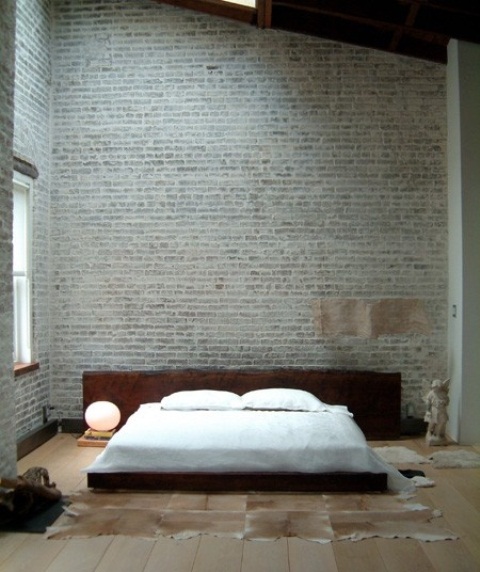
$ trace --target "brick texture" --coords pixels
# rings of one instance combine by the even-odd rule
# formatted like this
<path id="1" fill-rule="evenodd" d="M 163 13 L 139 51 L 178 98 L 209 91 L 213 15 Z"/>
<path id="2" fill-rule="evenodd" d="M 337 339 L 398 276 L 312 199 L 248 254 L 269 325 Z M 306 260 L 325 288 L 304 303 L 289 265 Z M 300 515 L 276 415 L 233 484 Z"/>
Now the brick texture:
<path id="1" fill-rule="evenodd" d="M 422 380 L 446 375 L 447 236 L 445 67 L 305 36 L 265 30 L 145 1 L 81 0 L 73 2 L 54 1 L 53 74 L 53 131 L 51 209 L 51 359 L 52 400 L 63 416 L 78 415 L 81 410 L 81 372 L 86 369 L 114 368 L 301 367 L 353 368 L 401 371 L 404 379 L 403 399 L 422 409 Z M 385 336 L 377 340 L 318 337 L 313 324 L 312 300 L 330 297 L 377 299 L 409 296 L 423 300 L 433 325 L 433 334 Z"/>
<path id="2" fill-rule="evenodd" d="M 0 16 L 0 126 L 0 257 L 0 336 L 0 385 L 1 389 L 0 410 L 0 476 L 14 476 L 16 472 L 16 456 L 15 431 L 13 361 L 12 351 L 13 345 L 12 280 L 2 278 L 12 276 L 12 181 L 11 176 L 13 165 L 13 126 L 14 60 L 15 0 L 4 0 Z"/>
<path id="3" fill-rule="evenodd" d="M 50 54 L 51 18 L 51 0 L 17 0 L 15 87 L 14 153 L 37 167 L 39 177 L 34 181 L 31 199 L 32 209 L 32 232 L 33 238 L 32 265 L 33 359 L 40 363 L 40 368 L 34 372 L 15 378 L 16 433 L 18 438 L 43 422 L 42 408 L 49 403 L 50 382 L 49 301 L 49 198 L 50 172 L 50 106 L 51 84 Z"/>

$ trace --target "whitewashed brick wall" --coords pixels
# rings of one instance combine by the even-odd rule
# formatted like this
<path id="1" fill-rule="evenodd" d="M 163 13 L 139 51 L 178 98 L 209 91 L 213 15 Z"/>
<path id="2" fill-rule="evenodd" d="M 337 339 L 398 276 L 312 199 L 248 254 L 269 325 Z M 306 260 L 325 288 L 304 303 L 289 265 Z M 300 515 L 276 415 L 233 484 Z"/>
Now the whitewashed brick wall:
<path id="1" fill-rule="evenodd" d="M 11 176 L 13 165 L 13 108 L 14 74 L 15 0 L 5 0 L 0 11 L 0 126 L 0 257 L 0 336 L 0 385 L 1 389 L 0 408 L 0 476 L 14 476 L 16 472 L 16 451 L 14 401 L 13 357 L 12 355 L 13 343 L 12 280 L 3 278 L 12 276 L 12 182 Z"/>
<path id="2" fill-rule="evenodd" d="M 32 234 L 33 238 L 32 259 L 33 354 L 33 359 L 41 364 L 38 370 L 15 378 L 15 399 L 17 426 L 16 432 L 19 437 L 44 422 L 42 408 L 49 403 L 50 386 L 49 297 L 49 196 L 50 174 L 50 106 L 51 84 L 50 54 L 51 16 L 51 0 L 17 0 L 15 87 L 14 153 L 37 167 L 39 175 L 33 184 L 32 203 Z"/>
<path id="3" fill-rule="evenodd" d="M 87 369 L 302 367 L 353 368 L 402 371 L 405 401 L 421 409 L 422 380 L 446 375 L 447 213 L 445 146 L 446 142 L 445 67 L 305 36 L 252 28 L 246 25 L 144 1 L 54 0 L 53 75 L 53 130 L 51 208 L 51 256 L 52 400 L 62 416 L 78 416 L 81 410 L 81 372 Z M 400 335 L 374 340 L 318 337 L 314 329 L 311 301 L 325 297 L 367 298 L 410 297 L 423 299 L 433 323 L 433 335 Z"/>

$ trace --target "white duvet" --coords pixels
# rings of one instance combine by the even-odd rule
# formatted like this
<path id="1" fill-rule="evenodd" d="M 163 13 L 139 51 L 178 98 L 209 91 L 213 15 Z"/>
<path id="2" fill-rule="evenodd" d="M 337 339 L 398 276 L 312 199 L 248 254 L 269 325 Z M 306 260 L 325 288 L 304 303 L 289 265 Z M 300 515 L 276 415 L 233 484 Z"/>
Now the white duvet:
<path id="1" fill-rule="evenodd" d="M 164 411 L 156 404 L 146 404 L 130 417 L 122 429 L 114 435 L 107 446 L 92 464 L 83 471 L 91 473 L 133 472 L 298 472 L 306 473 L 341 472 L 387 472 L 389 489 L 397 492 L 412 489 L 411 481 L 385 462 L 369 447 L 361 430 L 344 407 L 333 407 L 321 412 L 303 412 L 232 410 L 228 411 Z"/>

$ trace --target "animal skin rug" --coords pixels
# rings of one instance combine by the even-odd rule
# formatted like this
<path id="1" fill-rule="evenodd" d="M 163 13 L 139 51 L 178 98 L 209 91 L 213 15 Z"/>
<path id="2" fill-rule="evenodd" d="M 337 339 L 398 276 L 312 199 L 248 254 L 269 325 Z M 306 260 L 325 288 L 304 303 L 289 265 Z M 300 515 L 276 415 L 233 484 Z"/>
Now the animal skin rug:
<path id="1" fill-rule="evenodd" d="M 454 450 L 450 451 L 446 450 L 442 450 L 432 454 L 429 458 L 431 459 L 433 468 L 476 468 L 480 467 L 480 455 L 474 452 L 460 449 L 461 450 Z"/>
<path id="2" fill-rule="evenodd" d="M 480 455 L 472 451 L 461 449 L 440 450 L 433 453 L 427 458 L 420 455 L 412 450 L 402 446 L 386 446 L 384 447 L 376 447 L 372 449 L 387 462 L 391 464 L 403 464 L 407 463 L 420 464 L 431 463 L 434 468 L 475 468 L 480 467 Z"/>
<path id="3" fill-rule="evenodd" d="M 283 537 L 296 537 L 321 543 L 344 540 L 360 540 L 373 537 L 390 538 L 411 538 L 424 541 L 456 539 L 457 536 L 434 521 L 442 515 L 439 511 L 413 502 L 398 495 L 388 494 L 243 494 L 138 493 L 126 492 L 100 492 L 84 491 L 70 497 L 71 503 L 66 512 L 45 534 L 51 539 L 85 538 L 103 535 L 121 535 L 149 538 L 168 537 L 180 540 L 202 535 L 251 540 L 273 540 Z"/>
<path id="4" fill-rule="evenodd" d="M 431 461 L 408 448 L 403 446 L 387 446 L 383 447 L 375 447 L 372 449 L 388 463 L 393 464 L 406 464 L 404 463 L 423 464 L 430 463 Z"/>

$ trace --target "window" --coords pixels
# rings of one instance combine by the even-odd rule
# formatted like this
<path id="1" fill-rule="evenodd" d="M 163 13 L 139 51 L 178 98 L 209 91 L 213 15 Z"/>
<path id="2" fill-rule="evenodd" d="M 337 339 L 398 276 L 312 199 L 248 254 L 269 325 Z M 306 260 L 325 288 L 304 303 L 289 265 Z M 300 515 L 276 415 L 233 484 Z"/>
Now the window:
<path id="1" fill-rule="evenodd" d="M 249 7 L 254 8 L 256 7 L 256 0 L 227 0 L 230 2 L 236 4 L 238 4 Z"/>
<path id="2" fill-rule="evenodd" d="M 13 213 L 13 291 L 14 313 L 14 364 L 26 364 L 32 362 L 31 341 L 31 329 L 32 324 L 31 311 L 31 229 L 30 196 L 32 181 L 30 177 L 14 172 Z"/>

